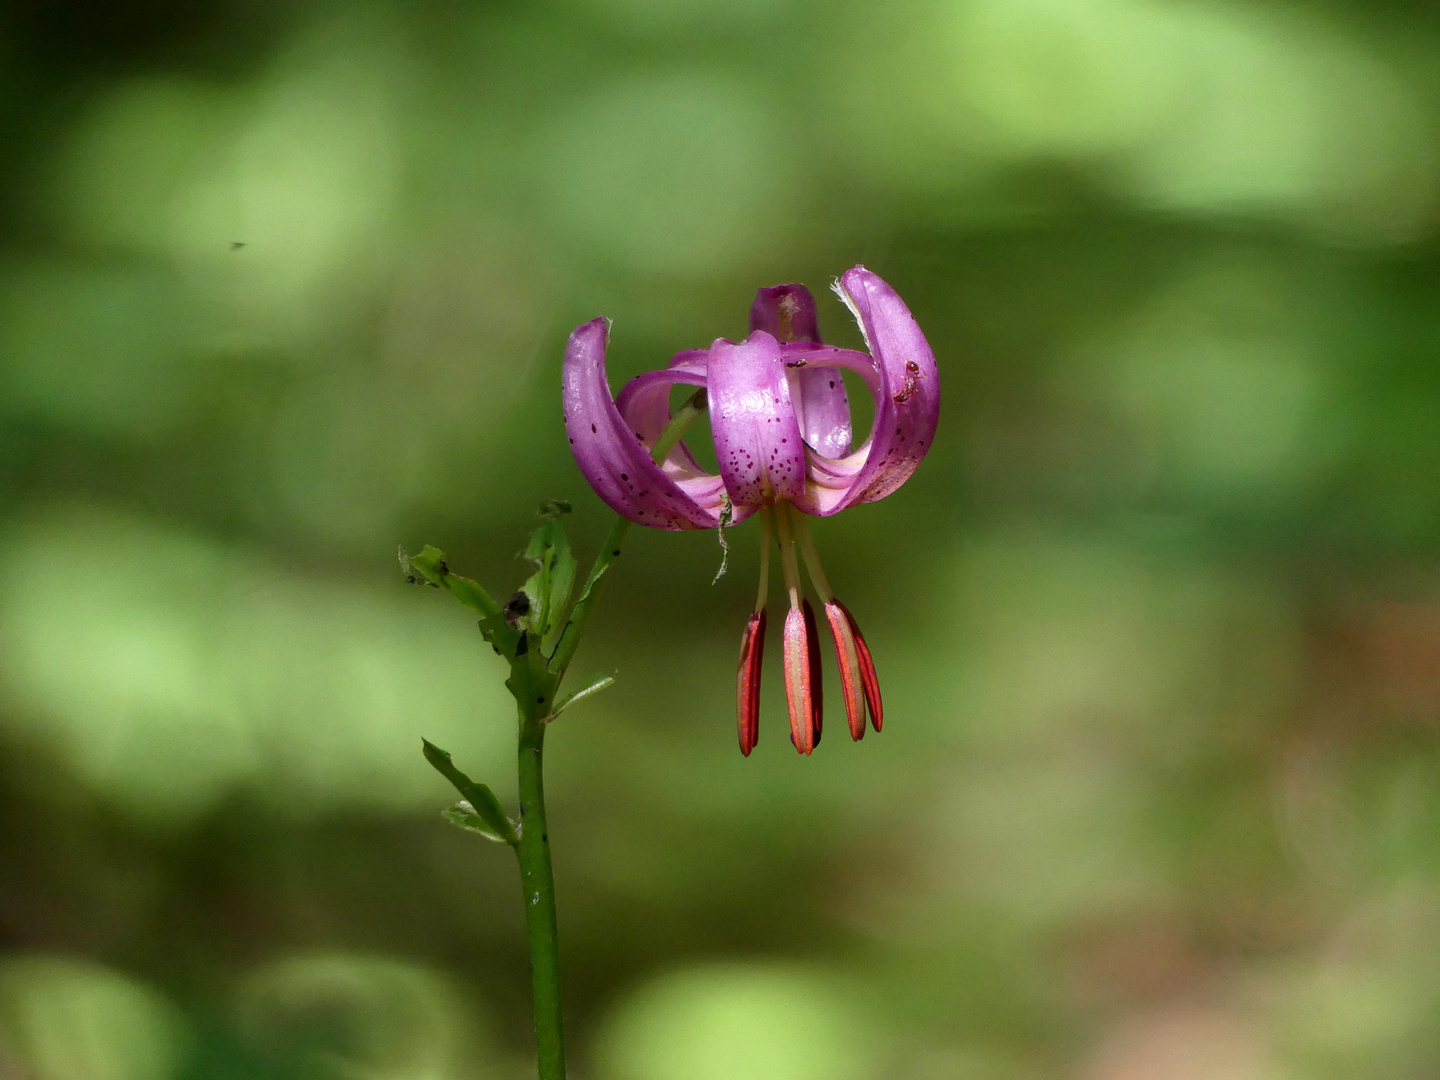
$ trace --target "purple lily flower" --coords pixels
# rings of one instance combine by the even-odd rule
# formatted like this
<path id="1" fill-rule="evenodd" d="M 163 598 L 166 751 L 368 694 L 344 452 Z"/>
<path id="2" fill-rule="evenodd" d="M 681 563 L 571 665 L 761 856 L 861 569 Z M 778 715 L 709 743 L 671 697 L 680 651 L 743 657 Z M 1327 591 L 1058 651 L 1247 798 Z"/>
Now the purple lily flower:
<path id="1" fill-rule="evenodd" d="M 856 741 L 865 734 L 867 709 L 875 730 L 882 729 L 883 709 L 872 656 L 852 616 L 830 589 L 810 534 L 806 516 L 825 517 L 857 504 L 879 500 L 902 486 L 928 452 L 938 421 L 940 381 L 931 348 L 902 300 L 876 275 L 859 265 L 845 273 L 833 287 L 856 317 L 870 354 L 824 345 L 819 333 L 814 298 L 803 285 L 789 284 L 760 289 L 750 312 L 750 335 L 741 343 L 718 338 L 710 348 L 679 352 L 667 368 L 636 377 L 612 400 L 604 365 L 609 324 L 599 318 L 577 328 L 569 338 L 562 376 L 566 433 L 583 475 L 606 503 L 632 522 L 672 530 L 716 528 L 758 514 L 763 522 L 760 593 L 741 642 L 737 712 L 741 752 L 748 756 L 758 740 L 758 703 L 766 621 L 771 518 L 777 528 L 789 606 L 783 633 L 785 679 L 793 743 L 802 754 L 811 754 L 822 733 L 822 702 L 817 621 L 810 603 L 802 595 L 796 548 L 804 559 L 834 640 L 850 733 Z M 669 393 L 675 384 L 705 388 L 720 473 L 706 473 L 682 441 L 657 465 L 649 453 L 670 421 Z M 842 368 L 857 372 L 874 399 L 874 421 L 865 442 L 855 448 Z"/>

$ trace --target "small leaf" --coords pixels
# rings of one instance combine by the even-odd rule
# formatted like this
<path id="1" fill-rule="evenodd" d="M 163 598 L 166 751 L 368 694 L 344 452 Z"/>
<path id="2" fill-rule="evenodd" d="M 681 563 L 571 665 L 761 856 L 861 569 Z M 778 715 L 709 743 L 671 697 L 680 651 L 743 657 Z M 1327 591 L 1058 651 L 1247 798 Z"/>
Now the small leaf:
<path id="1" fill-rule="evenodd" d="M 524 554 L 536 567 L 535 572 L 521 588 L 530 600 L 530 609 L 525 624 L 542 638 L 542 646 L 548 654 L 558 638 L 563 616 L 573 589 L 576 573 L 576 564 L 563 528 L 558 521 L 552 520 L 542 525 L 532 536 Z"/>
<path id="2" fill-rule="evenodd" d="M 441 813 L 443 818 L 461 829 L 478 834 L 497 843 L 510 843 L 506 836 L 497 834 L 480 816 L 471 803 L 466 800 L 462 800 Z"/>
<path id="3" fill-rule="evenodd" d="M 484 618 L 488 618 L 498 613 L 500 609 L 488 592 L 474 580 L 454 573 L 449 569 L 445 553 L 428 544 L 418 555 L 410 555 L 401 547 L 400 552 L 400 562 L 408 577 L 422 578 L 435 587 L 443 588 L 463 604 Z"/>
<path id="4" fill-rule="evenodd" d="M 398 549 L 398 559 L 407 584 L 424 584 L 436 588 L 440 587 L 437 581 L 431 580 L 424 567 L 416 565 L 414 559 L 402 545 Z"/>
<path id="5" fill-rule="evenodd" d="M 431 584 L 437 587 L 442 587 L 444 576 L 449 573 L 444 552 L 430 545 L 426 545 L 418 555 L 409 555 L 401 548 L 401 563 L 409 571 L 416 572 Z"/>
<path id="6" fill-rule="evenodd" d="M 402 573 L 405 577 L 406 582 L 410 584 L 420 584 L 423 577 L 419 570 L 411 566 L 411 557 L 402 544 L 398 549 L 398 558 Z M 431 584 L 427 580 L 425 584 Z"/>
<path id="7" fill-rule="evenodd" d="M 493 792 L 488 786 L 472 780 L 455 766 L 449 753 L 422 739 L 424 755 L 429 763 L 451 783 L 469 806 L 481 824 L 496 838 L 512 846 L 518 846 L 519 836 L 515 825 L 505 814 Z"/>
<path id="8" fill-rule="evenodd" d="M 613 676 L 606 674 L 598 674 L 588 679 L 582 688 L 568 695 L 556 706 L 551 715 L 552 719 L 559 716 L 561 712 L 580 701 L 600 692 L 614 684 L 616 680 Z"/>
<path id="9" fill-rule="evenodd" d="M 488 616 L 496 609 L 495 602 L 483 588 L 473 579 L 447 572 L 443 580 L 443 586 L 464 605 L 482 616 Z"/>
<path id="10" fill-rule="evenodd" d="M 552 521 L 557 519 L 561 516 L 572 512 L 573 508 L 571 503 L 565 500 L 553 499 L 546 499 L 540 505 L 537 515 L 546 521 Z"/>

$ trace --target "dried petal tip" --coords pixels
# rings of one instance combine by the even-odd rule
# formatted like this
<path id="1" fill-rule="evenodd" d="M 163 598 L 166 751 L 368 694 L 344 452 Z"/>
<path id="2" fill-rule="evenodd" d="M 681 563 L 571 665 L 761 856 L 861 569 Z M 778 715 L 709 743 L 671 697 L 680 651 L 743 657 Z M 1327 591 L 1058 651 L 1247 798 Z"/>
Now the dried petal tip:
<path id="1" fill-rule="evenodd" d="M 786 691 L 791 727 L 791 741 L 799 752 L 806 755 L 810 754 L 818 741 L 819 730 L 818 715 L 820 705 L 813 652 L 810 643 L 811 636 L 805 613 L 799 608 L 790 608 L 786 618 L 783 637 Z"/>
<path id="2" fill-rule="evenodd" d="M 766 623 L 766 612 L 763 608 L 752 613 L 744 631 L 739 663 L 737 694 L 737 713 L 740 749 L 747 758 L 758 741 L 758 712 Z"/>
<path id="3" fill-rule="evenodd" d="M 873 727 L 878 733 L 883 727 L 883 706 L 873 659 L 861 632 L 853 617 L 844 604 L 833 597 L 827 605 L 827 616 L 830 620 L 833 633 L 836 624 L 829 610 L 832 605 L 841 613 L 853 639 L 858 659 L 861 684 Z M 857 740 L 854 717 L 850 713 L 852 734 Z M 842 678 L 845 673 L 842 659 Z M 847 688 L 847 712 L 849 705 Z M 839 639 L 837 635 L 837 650 L 839 647 Z M 863 733 L 863 718 L 860 729 Z"/>
<path id="4" fill-rule="evenodd" d="M 840 604 L 832 599 L 825 604 L 825 613 L 834 642 L 848 723 L 852 739 L 859 741 L 865 735 L 866 713 L 864 679 L 856 632 Z"/>

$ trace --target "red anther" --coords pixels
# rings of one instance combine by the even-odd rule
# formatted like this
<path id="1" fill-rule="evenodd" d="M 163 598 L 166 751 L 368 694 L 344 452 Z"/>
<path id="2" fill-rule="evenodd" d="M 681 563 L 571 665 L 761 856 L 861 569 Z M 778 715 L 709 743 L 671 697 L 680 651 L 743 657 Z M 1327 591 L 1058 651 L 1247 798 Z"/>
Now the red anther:
<path id="1" fill-rule="evenodd" d="M 763 608 L 752 613 L 744 631 L 739 663 L 737 694 L 737 713 L 740 748 L 747 758 L 758 741 L 758 713 L 766 622 L 766 612 Z"/>
<path id="2" fill-rule="evenodd" d="M 863 689 L 873 727 L 878 733 L 881 729 L 883 722 L 883 708 L 878 681 L 871 653 L 855 620 L 844 604 L 833 597 L 831 601 L 842 612 L 853 635 L 860 665 L 860 671 Z"/>
<path id="3" fill-rule="evenodd" d="M 841 606 L 833 600 L 826 602 L 824 609 L 835 646 L 848 724 L 853 740 L 858 741 L 864 736 L 866 728 L 866 718 L 862 668 L 859 651 L 851 624 Z"/>
<path id="4" fill-rule="evenodd" d="M 823 710 L 823 679 L 817 621 L 810 602 L 807 598 L 803 603 L 812 700 L 813 704 L 811 720 L 813 730 L 812 747 L 820 745 L 822 732 Z"/>
<path id="5" fill-rule="evenodd" d="M 800 753 L 807 755 L 814 750 L 818 726 L 816 722 L 817 704 L 815 670 L 810 643 L 813 614 L 808 622 L 802 609 L 792 607 L 787 614 L 783 634 L 784 662 L 787 701 L 791 726 L 791 741 Z"/>

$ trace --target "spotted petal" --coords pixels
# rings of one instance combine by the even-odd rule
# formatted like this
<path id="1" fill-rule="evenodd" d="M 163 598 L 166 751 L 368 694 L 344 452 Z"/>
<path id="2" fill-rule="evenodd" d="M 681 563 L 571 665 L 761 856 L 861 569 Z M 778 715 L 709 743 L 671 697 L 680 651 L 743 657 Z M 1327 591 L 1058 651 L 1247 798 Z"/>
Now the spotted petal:
<path id="1" fill-rule="evenodd" d="M 911 476 L 929 449 L 939 419 L 939 377 L 933 354 L 905 304 L 883 280 L 858 265 L 843 276 L 835 289 L 855 315 L 872 354 L 868 357 L 841 349 L 808 365 L 847 368 L 861 374 L 875 401 L 875 416 L 869 436 L 861 447 L 846 456 L 831 456 L 813 448 L 807 455 L 807 493 L 797 504 L 806 513 L 824 517 L 857 503 L 875 501 L 893 492 Z"/>
<path id="2" fill-rule="evenodd" d="M 605 369 L 605 351 L 609 332 L 604 319 L 596 319 L 575 329 L 567 344 L 562 379 L 565 426 L 572 451 L 585 478 L 607 504 L 618 513 L 638 523 L 664 529 L 677 530 L 715 527 L 719 522 L 721 491 L 719 484 L 709 484 L 715 490 L 708 496 L 697 490 L 694 495 L 652 461 L 644 436 L 626 423 L 611 396 Z"/>
<path id="3" fill-rule="evenodd" d="M 759 289 L 750 314 L 750 331 L 764 330 L 781 342 L 802 435 L 808 445 L 824 456 L 839 457 L 849 453 L 852 437 L 850 411 L 844 383 L 833 371 L 814 370 L 810 366 L 810 346 L 822 344 L 814 298 L 807 288 L 797 283 Z"/>
<path id="4" fill-rule="evenodd" d="M 900 487 L 913 473 L 930 448 L 938 422 L 940 399 L 939 376 L 933 353 L 906 305 L 887 283 L 860 265 L 843 274 L 836 291 L 856 315 L 881 380 L 868 453 L 846 496 L 835 509 L 882 498 Z"/>
<path id="5" fill-rule="evenodd" d="M 739 344 L 720 339 L 711 346 L 707 373 L 710 419 L 721 476 L 736 507 L 757 507 L 779 499 L 799 499 L 805 492 L 805 453 L 779 343 L 770 333 L 760 330 Z"/>

